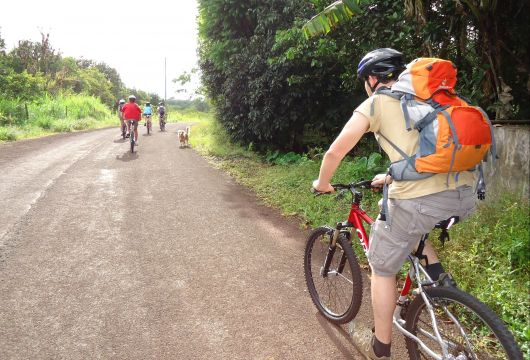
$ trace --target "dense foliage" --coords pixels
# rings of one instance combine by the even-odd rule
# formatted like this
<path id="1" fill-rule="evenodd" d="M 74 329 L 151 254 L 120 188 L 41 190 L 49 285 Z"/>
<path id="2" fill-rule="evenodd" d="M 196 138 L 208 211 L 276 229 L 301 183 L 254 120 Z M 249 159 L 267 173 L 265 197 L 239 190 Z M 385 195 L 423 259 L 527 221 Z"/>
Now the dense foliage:
<path id="1" fill-rule="evenodd" d="M 149 94 L 140 90 L 126 88 L 116 70 L 105 63 L 84 59 L 76 59 L 69 57 L 62 57 L 52 46 L 48 35 L 42 34 L 41 42 L 34 42 L 26 40 L 20 41 L 17 46 L 9 51 L 5 50 L 5 41 L 0 37 L 0 95 L 3 99 L 30 102 L 48 95 L 52 96 L 81 94 L 97 98 L 110 108 L 114 108 L 119 98 L 123 98 L 130 93 L 134 93 L 142 101 L 149 101 L 156 102 L 160 100 L 157 94 Z M 3 114 L 5 116 L 14 114 Z"/>
<path id="2" fill-rule="evenodd" d="M 529 43 L 530 25 L 525 17 L 529 10 L 528 2 L 506 1 L 499 5 L 495 2 L 426 0 L 381 0 L 375 1 L 361 0 L 362 13 L 345 22 L 325 36 L 306 40 L 301 31 L 304 22 L 330 4 L 328 0 L 273 0 L 269 1 L 225 0 L 199 0 L 200 65 L 203 83 L 215 106 L 219 120 L 233 139 L 256 149 L 305 150 L 309 147 L 327 144 L 338 132 L 355 107 L 365 96 L 362 84 L 356 81 L 356 66 L 359 59 L 368 51 L 378 47 L 392 47 L 401 50 L 409 61 L 420 56 L 437 56 L 452 59 L 459 68 L 459 91 L 482 106 L 495 118 L 528 118 L 530 114 L 528 46 L 520 46 Z"/>

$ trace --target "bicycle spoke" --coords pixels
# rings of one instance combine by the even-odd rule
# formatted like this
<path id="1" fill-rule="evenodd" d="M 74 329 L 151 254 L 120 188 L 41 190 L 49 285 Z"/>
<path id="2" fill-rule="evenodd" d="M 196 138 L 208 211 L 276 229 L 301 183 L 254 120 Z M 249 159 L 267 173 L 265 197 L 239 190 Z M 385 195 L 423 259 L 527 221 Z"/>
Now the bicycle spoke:
<path id="1" fill-rule="evenodd" d="M 490 315 L 479 315 L 484 310 L 480 306 L 475 308 L 479 303 L 467 294 L 454 290 L 453 292 L 448 292 L 448 298 L 430 297 L 436 320 L 436 324 L 444 345 L 447 349 L 449 357 L 456 359 L 485 360 L 507 359 L 506 350 L 500 340 L 506 331 L 497 329 L 497 324 L 490 325 L 490 320 L 484 320 Z M 442 356 L 442 347 L 434 333 L 433 325 L 427 308 L 424 304 L 420 307 L 416 308 L 411 312 L 416 315 L 407 326 L 413 328 L 413 333 L 430 349 Z M 409 342 L 409 352 L 417 353 L 418 358 L 429 358 L 421 348 Z M 441 288 L 441 292 L 447 291 Z"/>
<path id="2" fill-rule="evenodd" d="M 337 246 L 326 277 L 321 276 L 321 265 L 326 257 L 329 241 L 326 236 L 315 242 L 315 246 L 319 245 L 318 251 L 315 249 L 312 260 L 314 268 L 318 266 L 318 271 L 314 270 L 312 272 L 319 275 L 313 278 L 314 282 L 319 294 L 322 305 L 326 307 L 329 312 L 336 315 L 340 315 L 348 310 L 350 305 L 350 300 L 352 297 L 352 279 L 351 272 L 347 266 L 344 266 L 341 274 L 337 269 L 340 264 L 340 260 L 343 256 L 343 249 Z"/>

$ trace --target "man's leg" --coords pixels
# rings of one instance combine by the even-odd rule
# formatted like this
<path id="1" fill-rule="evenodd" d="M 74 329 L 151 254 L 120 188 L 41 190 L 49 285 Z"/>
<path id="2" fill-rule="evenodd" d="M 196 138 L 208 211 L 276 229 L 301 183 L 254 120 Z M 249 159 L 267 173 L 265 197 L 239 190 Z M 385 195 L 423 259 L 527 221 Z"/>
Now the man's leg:
<path id="1" fill-rule="evenodd" d="M 392 336 L 393 313 L 395 308 L 396 300 L 396 281 L 394 276 L 389 277 L 376 275 L 377 274 L 372 273 L 371 278 L 371 288 L 372 304 L 374 316 L 375 334 L 377 339 L 384 344 L 390 344 Z"/>

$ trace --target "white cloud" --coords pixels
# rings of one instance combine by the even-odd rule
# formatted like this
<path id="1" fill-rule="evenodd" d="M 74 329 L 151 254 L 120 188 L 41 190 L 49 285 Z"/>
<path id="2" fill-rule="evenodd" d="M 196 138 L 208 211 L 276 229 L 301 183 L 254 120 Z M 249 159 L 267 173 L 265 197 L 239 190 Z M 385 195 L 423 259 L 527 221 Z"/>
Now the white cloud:
<path id="1" fill-rule="evenodd" d="M 0 35 L 6 42 L 6 50 L 11 50 L 21 40 L 41 41 L 40 32 L 49 33 L 51 46 L 63 55 L 103 62 L 116 69 L 127 87 L 135 88 L 164 95 L 164 58 L 167 64 L 167 98 L 174 96 L 176 88 L 171 80 L 197 66 L 196 48 L 197 44 L 197 4 L 195 0 L 164 1 L 160 0 L 141 1 L 137 0 L 118 1 L 114 0 L 68 1 L 21 0 L 4 2 L 0 15 Z"/>

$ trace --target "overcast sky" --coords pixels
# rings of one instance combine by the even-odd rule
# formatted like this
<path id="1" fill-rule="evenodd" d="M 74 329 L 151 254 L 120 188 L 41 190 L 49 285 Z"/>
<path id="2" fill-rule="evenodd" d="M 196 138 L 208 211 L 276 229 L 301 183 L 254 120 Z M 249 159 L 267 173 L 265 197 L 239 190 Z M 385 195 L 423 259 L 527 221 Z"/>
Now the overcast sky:
<path id="1" fill-rule="evenodd" d="M 171 80 L 197 66 L 197 5 L 196 0 L 121 0 L 62 1 L 52 0 L 7 0 L 2 2 L 2 8 L 0 12 L 0 36 L 6 41 L 6 48 L 9 52 L 17 45 L 19 40 L 41 41 L 41 33 L 49 33 L 51 46 L 65 56 L 88 59 L 103 62 L 116 69 L 127 87 L 157 93 L 164 98 L 164 57 L 167 61 L 167 98 L 174 96 L 176 88 Z"/>

